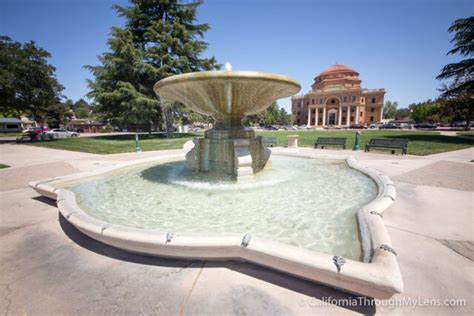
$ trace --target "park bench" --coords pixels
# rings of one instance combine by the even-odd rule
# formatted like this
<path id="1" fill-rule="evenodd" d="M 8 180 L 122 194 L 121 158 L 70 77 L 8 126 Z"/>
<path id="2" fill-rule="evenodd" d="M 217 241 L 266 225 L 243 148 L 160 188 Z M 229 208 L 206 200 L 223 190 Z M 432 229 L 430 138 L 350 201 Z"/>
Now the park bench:
<path id="1" fill-rule="evenodd" d="M 406 139 L 381 139 L 373 138 L 375 139 L 371 139 L 366 143 L 365 150 L 366 152 L 370 152 L 370 149 L 375 148 L 385 148 L 392 149 L 392 154 L 395 154 L 395 150 L 398 149 L 402 151 L 402 154 L 407 154 L 407 150 L 408 142 L 410 142 Z"/>
<path id="2" fill-rule="evenodd" d="M 277 138 L 275 137 L 262 137 L 262 141 L 265 146 L 268 147 L 273 147 L 277 145 Z"/>
<path id="3" fill-rule="evenodd" d="M 346 138 L 336 137 L 320 137 L 315 141 L 314 148 L 318 148 L 318 145 L 321 145 L 321 148 L 324 149 L 324 146 L 330 145 L 337 146 L 342 146 L 343 149 L 346 149 Z"/>

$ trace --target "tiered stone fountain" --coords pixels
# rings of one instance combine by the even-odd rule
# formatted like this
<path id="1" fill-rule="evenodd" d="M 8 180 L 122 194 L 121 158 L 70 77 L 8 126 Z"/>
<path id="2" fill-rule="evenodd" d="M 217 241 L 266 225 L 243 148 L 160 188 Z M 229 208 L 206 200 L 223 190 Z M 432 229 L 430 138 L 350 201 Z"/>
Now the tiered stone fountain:
<path id="1" fill-rule="evenodd" d="M 301 88 L 298 82 L 282 75 L 250 71 L 232 71 L 231 66 L 227 63 L 224 71 L 214 71 L 198 72 L 172 76 L 159 81 L 154 86 L 155 93 L 161 98 L 182 103 L 194 111 L 204 115 L 212 116 L 215 120 L 214 127 L 206 132 L 204 138 L 194 138 L 195 147 L 187 153 L 186 158 L 190 169 L 199 172 L 207 172 L 220 174 L 233 175 L 239 180 L 252 175 L 270 166 L 270 150 L 265 147 L 260 136 L 256 136 L 254 131 L 241 125 L 246 116 L 255 114 L 264 110 L 275 100 L 296 94 Z"/>

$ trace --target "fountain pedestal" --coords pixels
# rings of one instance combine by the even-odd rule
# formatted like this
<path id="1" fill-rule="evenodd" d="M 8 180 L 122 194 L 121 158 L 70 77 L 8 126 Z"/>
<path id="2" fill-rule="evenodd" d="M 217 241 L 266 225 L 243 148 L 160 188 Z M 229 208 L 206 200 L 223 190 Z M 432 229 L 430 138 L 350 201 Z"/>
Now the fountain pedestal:
<path id="1" fill-rule="evenodd" d="M 186 158 L 190 169 L 197 172 L 207 172 L 219 174 L 233 175 L 239 180 L 252 175 L 266 167 L 270 167 L 269 160 L 271 152 L 263 143 L 261 136 L 255 136 L 255 132 L 249 129 L 221 130 L 212 129 L 207 131 L 204 138 L 194 138 L 193 141 L 195 145 L 193 149 L 187 153 Z"/>

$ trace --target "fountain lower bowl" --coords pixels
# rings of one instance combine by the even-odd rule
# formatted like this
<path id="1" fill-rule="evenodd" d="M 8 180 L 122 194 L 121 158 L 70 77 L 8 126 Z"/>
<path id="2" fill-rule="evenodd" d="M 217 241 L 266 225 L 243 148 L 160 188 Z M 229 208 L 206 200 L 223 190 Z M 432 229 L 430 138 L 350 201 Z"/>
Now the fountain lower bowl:
<path id="1" fill-rule="evenodd" d="M 368 176 L 375 182 L 377 189 L 375 198 L 362 207 L 356 212 L 358 220 L 360 235 L 364 252 L 364 263 L 346 257 L 345 263 L 338 267 L 334 262 L 341 260 L 332 255 L 283 242 L 243 230 L 239 233 L 222 233 L 199 231 L 180 232 L 169 229 L 154 230 L 129 227 L 112 222 L 101 220 L 85 212 L 77 203 L 75 193 L 63 186 L 74 181 L 81 181 L 92 176 L 103 176 L 107 172 L 116 171 L 118 167 L 111 168 L 96 172 L 45 180 L 29 184 L 39 193 L 57 200 L 60 212 L 69 222 L 85 234 L 104 243 L 133 252 L 178 258 L 209 259 L 239 259 L 249 261 L 294 275 L 356 293 L 378 298 L 387 298 L 402 291 L 403 285 L 394 254 L 386 249 L 391 249 L 391 243 L 379 214 L 390 205 L 395 197 L 394 187 L 388 178 L 379 175 L 372 170 L 359 167 L 353 159 L 347 159 L 346 163 L 351 169 L 359 171 Z M 219 186 L 224 190 L 219 183 L 208 188 L 196 187 L 197 182 L 192 179 L 184 179 L 185 181 L 170 183 L 186 190 L 215 192 Z M 159 162 L 170 163 L 177 158 L 182 159 L 182 154 L 175 157 L 170 156 Z M 239 190 L 256 189 L 250 184 L 237 184 L 243 186 Z M 276 185 L 263 181 L 259 185 L 270 186 Z"/>

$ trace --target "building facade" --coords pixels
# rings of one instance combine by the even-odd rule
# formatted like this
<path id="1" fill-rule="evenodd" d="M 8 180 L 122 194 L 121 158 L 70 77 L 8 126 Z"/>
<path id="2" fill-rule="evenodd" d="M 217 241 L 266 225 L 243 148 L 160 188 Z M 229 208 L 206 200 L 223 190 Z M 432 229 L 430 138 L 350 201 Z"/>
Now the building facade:
<path id="1" fill-rule="evenodd" d="M 335 126 L 349 126 L 352 124 L 358 124 L 367 125 L 373 123 L 382 121 L 383 107 L 384 101 L 385 89 L 379 89 L 371 90 L 361 87 L 361 82 L 358 72 L 344 65 L 336 64 L 329 67 L 315 77 L 311 91 L 303 95 L 292 97 L 292 124 L 297 125 L 306 125 L 312 127 Z"/>

